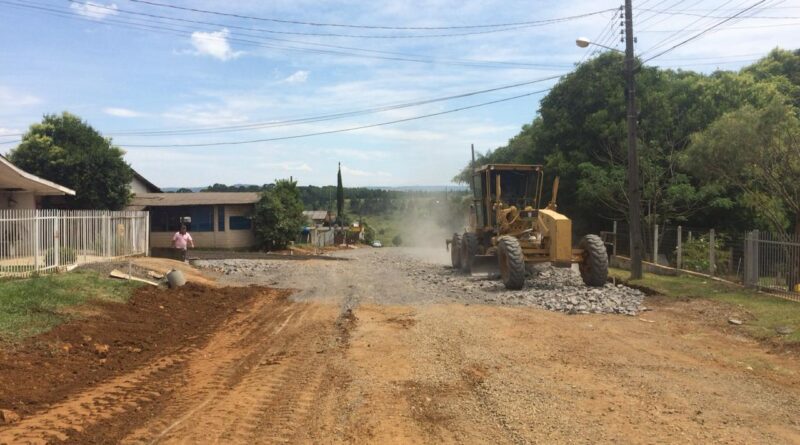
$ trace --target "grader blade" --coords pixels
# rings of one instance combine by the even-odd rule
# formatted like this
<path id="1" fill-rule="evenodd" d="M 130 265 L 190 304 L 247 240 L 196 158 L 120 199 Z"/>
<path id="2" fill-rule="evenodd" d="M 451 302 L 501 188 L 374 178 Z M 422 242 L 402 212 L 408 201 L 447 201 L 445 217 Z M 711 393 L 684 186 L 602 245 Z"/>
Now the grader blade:
<path id="1" fill-rule="evenodd" d="M 471 275 L 484 275 L 491 276 L 499 274 L 500 272 L 498 264 L 497 256 L 493 255 L 475 255 L 473 258 L 472 266 L 470 270 Z"/>

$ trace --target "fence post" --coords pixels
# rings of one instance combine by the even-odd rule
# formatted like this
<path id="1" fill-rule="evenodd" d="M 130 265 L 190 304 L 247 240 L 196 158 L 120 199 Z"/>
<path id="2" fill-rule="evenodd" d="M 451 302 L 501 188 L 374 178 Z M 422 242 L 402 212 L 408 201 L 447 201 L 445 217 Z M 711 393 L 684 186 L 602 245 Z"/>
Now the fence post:
<path id="1" fill-rule="evenodd" d="M 709 235 L 709 274 L 713 276 L 716 270 L 716 266 L 715 259 L 716 261 L 715 242 L 715 230 L 710 228 Z"/>
<path id="2" fill-rule="evenodd" d="M 53 247 L 54 259 L 53 259 L 56 270 L 58 270 L 60 263 L 60 245 L 61 241 L 60 232 L 60 219 L 58 213 L 55 213 L 53 220 Z"/>
<path id="3" fill-rule="evenodd" d="M 679 225 L 677 228 L 677 237 L 676 260 L 676 270 L 680 271 L 682 264 L 682 226 Z"/>
<path id="4" fill-rule="evenodd" d="M 654 224 L 653 241 L 653 257 L 652 259 L 654 264 L 658 264 L 658 250 L 659 228 L 658 224 Z"/>
<path id="5" fill-rule="evenodd" d="M 617 225 L 617 221 L 613 221 L 613 239 L 612 252 L 612 256 L 616 257 L 617 253 Z"/>
<path id="6" fill-rule="evenodd" d="M 144 227 L 145 235 L 145 256 L 150 256 L 150 215 L 148 210 L 145 214 L 145 229 Z"/>
<path id="7" fill-rule="evenodd" d="M 38 272 L 40 268 L 39 259 L 39 249 L 40 251 L 39 243 L 39 239 L 40 219 L 39 210 L 34 210 L 33 214 L 34 224 L 33 248 L 34 260 L 34 272 Z"/>

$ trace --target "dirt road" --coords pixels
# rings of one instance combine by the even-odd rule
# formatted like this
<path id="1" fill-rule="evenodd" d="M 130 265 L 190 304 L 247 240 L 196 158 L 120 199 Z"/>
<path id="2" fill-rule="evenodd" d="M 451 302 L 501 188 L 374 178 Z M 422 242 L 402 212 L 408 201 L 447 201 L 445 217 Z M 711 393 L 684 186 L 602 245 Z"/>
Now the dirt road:
<path id="1" fill-rule="evenodd" d="M 353 261 L 261 261 L 229 264 L 219 283 L 242 285 L 254 283 L 298 289 L 289 299 L 273 295 L 256 297 L 236 312 L 206 340 L 166 354 L 120 377 L 102 382 L 0 430 L 0 443 L 46 442 L 151 444 L 156 443 L 501 443 L 800 443 L 800 362 L 796 355 L 772 352 L 753 341 L 718 330 L 697 314 L 718 310 L 703 301 L 675 302 L 647 298 L 643 303 L 655 310 L 634 316 L 607 314 L 571 315 L 508 302 L 521 300 L 473 280 L 449 276 L 447 269 L 409 260 L 396 250 L 362 249 L 345 254 Z M 421 284 L 421 268 L 441 271 Z"/>

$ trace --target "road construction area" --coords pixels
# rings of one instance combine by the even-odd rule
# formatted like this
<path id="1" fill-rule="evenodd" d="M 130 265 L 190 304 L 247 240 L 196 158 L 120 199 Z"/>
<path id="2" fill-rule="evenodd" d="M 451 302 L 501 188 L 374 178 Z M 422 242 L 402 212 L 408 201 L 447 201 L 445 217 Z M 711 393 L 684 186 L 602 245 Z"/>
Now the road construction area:
<path id="1" fill-rule="evenodd" d="M 781 444 L 800 443 L 800 359 L 796 351 L 776 349 L 708 321 L 726 318 L 725 309 L 703 299 L 670 300 L 613 283 L 599 289 L 586 288 L 570 270 L 542 268 L 523 291 L 506 291 L 496 281 L 456 274 L 446 265 L 447 251 L 363 248 L 339 253 L 343 261 L 315 260 L 211 259 L 196 264 L 208 282 L 172 290 L 142 287 L 123 309 L 99 307 L 79 321 L 66 324 L 0 356 L 1 407 L 13 410 L 20 418 L 0 427 L 0 443 L 246 444 L 265 443 L 509 443 L 678 443 Z M 98 352 L 97 343 L 110 348 Z"/>

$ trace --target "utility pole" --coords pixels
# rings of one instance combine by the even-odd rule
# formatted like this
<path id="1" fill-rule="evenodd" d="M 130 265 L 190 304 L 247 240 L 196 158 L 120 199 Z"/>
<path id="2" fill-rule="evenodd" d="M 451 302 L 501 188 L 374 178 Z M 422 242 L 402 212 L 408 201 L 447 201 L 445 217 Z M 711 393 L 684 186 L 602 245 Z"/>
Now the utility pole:
<path id="1" fill-rule="evenodd" d="M 626 45 L 625 58 L 625 66 L 627 110 L 628 148 L 628 179 L 629 219 L 631 256 L 630 279 L 642 279 L 642 245 L 640 207 L 641 193 L 639 182 L 639 169 L 637 147 L 637 114 L 635 96 L 635 85 L 634 72 L 635 68 L 633 26 L 632 0 L 625 0 L 625 41 Z"/>

